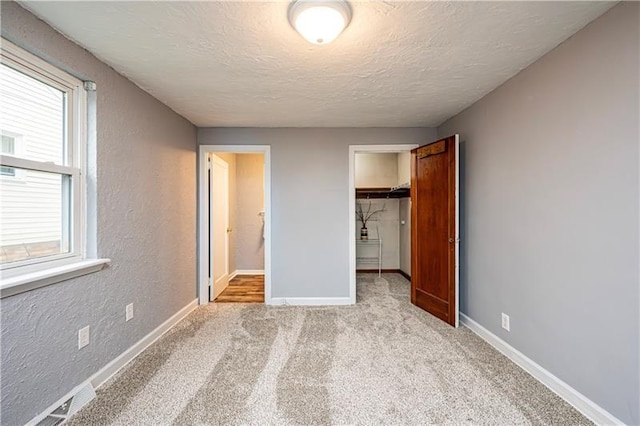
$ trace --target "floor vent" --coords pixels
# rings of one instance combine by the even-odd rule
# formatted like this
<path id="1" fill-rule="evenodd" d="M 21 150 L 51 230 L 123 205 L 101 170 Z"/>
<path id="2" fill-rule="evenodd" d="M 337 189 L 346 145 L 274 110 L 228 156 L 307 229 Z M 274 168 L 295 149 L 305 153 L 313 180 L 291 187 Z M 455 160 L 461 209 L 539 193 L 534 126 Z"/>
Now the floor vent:
<path id="1" fill-rule="evenodd" d="M 96 395 L 92 385 L 89 383 L 83 387 L 73 396 L 63 403 L 36 425 L 39 426 L 54 426 L 62 423 L 78 411 L 85 405 L 93 399 Z"/>

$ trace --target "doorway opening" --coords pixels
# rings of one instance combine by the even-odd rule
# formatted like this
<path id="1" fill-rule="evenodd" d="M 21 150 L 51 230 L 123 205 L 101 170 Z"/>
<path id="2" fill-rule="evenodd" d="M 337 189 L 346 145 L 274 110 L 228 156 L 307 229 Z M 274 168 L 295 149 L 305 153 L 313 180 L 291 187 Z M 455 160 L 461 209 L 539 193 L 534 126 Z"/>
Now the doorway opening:
<path id="1" fill-rule="evenodd" d="M 459 135 L 455 135 L 420 146 L 415 145 L 351 146 L 349 159 L 350 219 L 349 251 L 350 259 L 350 303 L 356 303 L 356 272 L 373 271 L 378 274 L 375 285 L 388 285 L 381 272 L 399 272 L 409 278 L 411 303 L 455 327 L 459 324 L 459 204 Z"/>
<path id="2" fill-rule="evenodd" d="M 200 146 L 200 193 L 199 296 L 200 304 L 214 303 L 270 303 L 271 298 L 270 263 L 270 157 L 269 146 Z"/>
<path id="3" fill-rule="evenodd" d="M 399 273 L 410 279 L 411 270 L 410 195 L 409 189 L 411 177 L 410 160 L 410 151 L 419 145 L 364 145 L 350 146 L 349 181 L 350 205 L 349 237 L 350 273 L 350 295 L 351 303 L 356 303 L 356 273 L 374 273 L 379 280 L 382 273 L 394 272 Z"/>

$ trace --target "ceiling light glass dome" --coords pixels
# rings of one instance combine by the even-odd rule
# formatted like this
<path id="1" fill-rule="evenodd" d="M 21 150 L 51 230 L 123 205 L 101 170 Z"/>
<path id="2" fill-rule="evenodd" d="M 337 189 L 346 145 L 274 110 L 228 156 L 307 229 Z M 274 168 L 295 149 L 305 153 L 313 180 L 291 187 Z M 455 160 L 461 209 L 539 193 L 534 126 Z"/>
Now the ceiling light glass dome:
<path id="1" fill-rule="evenodd" d="M 289 20 L 291 24 L 305 39 L 314 44 L 320 45 L 329 43 L 335 39 L 348 25 L 351 19 L 351 10 L 348 3 L 343 0 L 329 0 L 325 1 L 317 0 L 296 0 L 291 5 L 289 11 Z"/>

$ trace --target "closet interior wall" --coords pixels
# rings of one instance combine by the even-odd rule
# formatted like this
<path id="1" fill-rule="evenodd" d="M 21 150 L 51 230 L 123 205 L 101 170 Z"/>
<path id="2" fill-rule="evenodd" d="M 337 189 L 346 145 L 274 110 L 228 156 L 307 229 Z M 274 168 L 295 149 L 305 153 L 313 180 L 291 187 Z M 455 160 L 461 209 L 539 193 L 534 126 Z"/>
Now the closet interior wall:
<path id="1" fill-rule="evenodd" d="M 355 182 L 358 193 L 356 202 L 367 212 L 370 203 L 372 211 L 384 208 L 382 212 L 374 216 L 367 224 L 368 234 L 370 239 L 382 238 L 382 269 L 393 270 L 400 270 L 407 275 L 411 274 L 410 265 L 411 252 L 410 233 L 410 199 L 407 192 L 401 197 L 390 192 L 390 189 L 410 182 L 410 152 L 401 153 L 356 153 L 355 160 Z M 356 244 L 357 257 L 372 255 L 371 251 L 376 249 L 374 244 Z M 356 270 L 377 270 L 378 265 L 370 263 L 356 262 Z M 361 222 L 356 219 L 356 239 L 360 239 Z"/>

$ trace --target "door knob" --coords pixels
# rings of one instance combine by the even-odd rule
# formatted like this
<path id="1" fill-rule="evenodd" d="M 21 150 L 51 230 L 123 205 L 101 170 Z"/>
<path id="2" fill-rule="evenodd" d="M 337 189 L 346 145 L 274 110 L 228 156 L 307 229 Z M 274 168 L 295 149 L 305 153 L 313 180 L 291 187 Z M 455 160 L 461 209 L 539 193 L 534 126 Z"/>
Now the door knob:
<path id="1" fill-rule="evenodd" d="M 232 230 L 229 226 L 226 231 L 228 233 L 232 232 Z"/>

